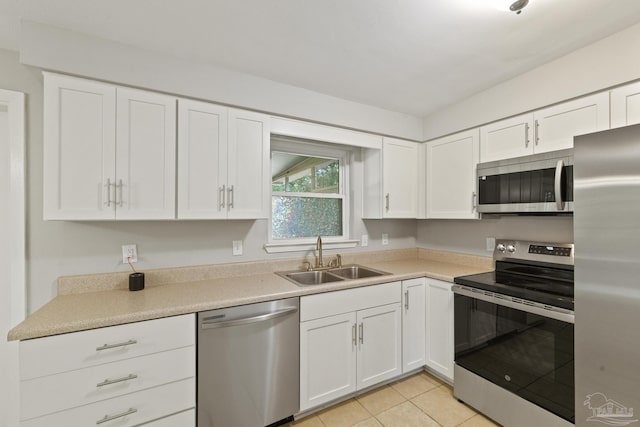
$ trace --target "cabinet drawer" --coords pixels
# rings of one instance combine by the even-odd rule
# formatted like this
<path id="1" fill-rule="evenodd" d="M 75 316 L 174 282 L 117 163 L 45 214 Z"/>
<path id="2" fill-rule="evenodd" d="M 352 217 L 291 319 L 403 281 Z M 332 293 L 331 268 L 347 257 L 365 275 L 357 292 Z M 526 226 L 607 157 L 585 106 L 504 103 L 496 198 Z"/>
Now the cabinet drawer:
<path id="1" fill-rule="evenodd" d="M 147 425 L 147 427 L 195 427 L 196 423 L 196 413 L 195 409 L 191 409 L 186 411 L 163 418 L 152 422 Z"/>
<path id="2" fill-rule="evenodd" d="M 134 426 L 160 419 L 168 415 L 195 407 L 195 377 L 173 383 L 99 402 L 21 422 L 21 427 L 50 427 L 54 426 L 77 427 L 95 426 L 114 427 L 127 427 Z M 178 426 L 183 424 L 172 424 Z"/>
<path id="3" fill-rule="evenodd" d="M 363 309 L 378 306 L 395 303 L 401 301 L 401 282 L 393 282 L 379 285 L 369 286 L 302 297 L 300 298 L 301 312 L 300 322 Z"/>
<path id="4" fill-rule="evenodd" d="M 21 419 L 28 419 L 67 409 L 92 403 L 195 376 L 195 346 L 182 348 L 78 370 L 21 381 Z"/>
<path id="5" fill-rule="evenodd" d="M 20 341 L 20 376 L 22 380 L 84 368 L 181 347 L 195 345 L 195 316 L 190 314 L 109 327 L 30 340 Z"/>

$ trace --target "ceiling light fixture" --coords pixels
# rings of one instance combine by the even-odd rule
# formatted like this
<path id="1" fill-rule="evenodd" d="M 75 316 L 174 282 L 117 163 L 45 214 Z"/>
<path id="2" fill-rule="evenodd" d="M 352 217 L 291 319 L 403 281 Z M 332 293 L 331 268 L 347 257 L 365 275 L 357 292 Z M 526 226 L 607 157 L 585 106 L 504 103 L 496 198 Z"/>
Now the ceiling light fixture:
<path id="1" fill-rule="evenodd" d="M 527 6 L 529 2 L 529 0 L 516 0 L 515 2 L 510 5 L 509 10 L 515 12 L 516 14 L 520 14 L 521 13 L 523 8 Z"/>

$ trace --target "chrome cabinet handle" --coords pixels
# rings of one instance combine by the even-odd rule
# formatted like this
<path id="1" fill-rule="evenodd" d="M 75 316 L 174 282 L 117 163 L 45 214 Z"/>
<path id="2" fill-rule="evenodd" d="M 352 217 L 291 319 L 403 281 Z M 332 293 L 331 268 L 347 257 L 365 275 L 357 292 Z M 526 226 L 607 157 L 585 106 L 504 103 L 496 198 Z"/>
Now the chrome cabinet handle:
<path id="1" fill-rule="evenodd" d="M 537 120 L 535 120 L 535 144 L 538 145 L 539 143 L 539 121 Z"/>
<path id="2" fill-rule="evenodd" d="M 96 425 L 99 425 L 106 422 L 115 420 L 135 413 L 139 411 L 138 410 L 134 408 L 130 408 L 126 411 L 118 414 L 112 415 L 106 415 L 101 419 L 97 421 L 96 420 Z"/>
<path id="3" fill-rule="evenodd" d="M 119 188 L 120 197 L 120 201 L 118 203 L 116 200 L 117 205 L 121 207 L 123 206 L 123 182 L 121 178 L 116 186 L 116 188 Z"/>
<path id="4" fill-rule="evenodd" d="M 219 210 L 224 209 L 225 207 L 226 186 L 224 184 L 223 186 L 219 188 Z"/>
<path id="5" fill-rule="evenodd" d="M 127 376 L 115 379 L 105 379 L 103 382 L 96 384 L 96 387 L 101 387 L 114 384 L 136 379 L 138 378 L 138 376 L 134 374 L 130 374 Z"/>
<path id="6" fill-rule="evenodd" d="M 385 196 L 385 201 L 386 199 L 385 206 L 386 211 L 388 211 L 389 210 L 390 202 L 389 203 L 390 197 L 389 193 L 388 192 Z"/>
<path id="7" fill-rule="evenodd" d="M 525 148 L 528 148 L 530 142 L 529 133 L 529 124 L 527 123 L 525 123 Z"/>
<path id="8" fill-rule="evenodd" d="M 96 351 L 101 351 L 105 350 L 110 349 L 127 346 L 130 345 L 137 344 L 137 340 L 130 339 L 129 341 L 113 344 L 104 344 L 103 346 L 99 347 L 96 348 Z"/>
<path id="9" fill-rule="evenodd" d="M 472 192 L 472 212 L 477 210 L 477 194 L 476 192 Z"/>
<path id="10" fill-rule="evenodd" d="M 360 323 L 359 328 L 359 338 L 360 344 L 362 344 L 364 343 L 363 332 L 363 323 Z"/>
<path id="11" fill-rule="evenodd" d="M 107 189 L 107 197 L 106 206 L 109 207 L 111 206 L 111 182 L 110 178 L 107 178 L 107 182 L 105 186 Z"/>
<path id="12" fill-rule="evenodd" d="M 352 343 L 354 347 L 357 345 L 357 337 L 356 330 L 356 326 L 355 322 L 352 326 Z"/>
<path id="13" fill-rule="evenodd" d="M 556 165 L 554 185 L 555 197 L 556 202 L 556 206 L 558 210 L 564 210 L 564 202 L 562 198 L 561 177 L 564 164 L 563 160 L 558 160 Z"/>
<path id="14" fill-rule="evenodd" d="M 405 298 L 405 309 L 408 310 L 409 308 L 409 292 L 408 290 L 404 292 Z"/>
<path id="15" fill-rule="evenodd" d="M 235 186 L 231 185 L 228 190 L 228 208 L 230 209 L 234 207 L 234 187 Z"/>

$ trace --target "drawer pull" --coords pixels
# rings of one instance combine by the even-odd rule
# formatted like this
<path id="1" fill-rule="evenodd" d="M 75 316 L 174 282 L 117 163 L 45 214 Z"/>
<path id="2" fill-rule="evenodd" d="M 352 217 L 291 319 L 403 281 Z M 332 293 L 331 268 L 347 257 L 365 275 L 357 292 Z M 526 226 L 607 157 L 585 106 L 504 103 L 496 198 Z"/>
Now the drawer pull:
<path id="1" fill-rule="evenodd" d="M 113 415 L 106 415 L 101 419 L 95 422 L 98 426 L 99 425 L 106 422 L 115 420 L 135 413 L 138 412 L 137 409 L 133 408 L 129 408 L 128 410 L 119 414 Z"/>
<path id="2" fill-rule="evenodd" d="M 99 347 L 96 348 L 96 351 L 100 351 L 110 349 L 127 346 L 128 345 L 132 345 L 137 343 L 137 341 L 135 340 L 128 340 L 128 341 L 120 343 L 112 344 L 104 344 L 103 346 Z"/>
<path id="3" fill-rule="evenodd" d="M 138 376 L 134 374 L 130 374 L 127 376 L 115 379 L 105 379 L 103 382 L 96 384 L 96 387 L 101 387 L 109 385 L 127 381 L 132 380 L 138 378 Z"/>

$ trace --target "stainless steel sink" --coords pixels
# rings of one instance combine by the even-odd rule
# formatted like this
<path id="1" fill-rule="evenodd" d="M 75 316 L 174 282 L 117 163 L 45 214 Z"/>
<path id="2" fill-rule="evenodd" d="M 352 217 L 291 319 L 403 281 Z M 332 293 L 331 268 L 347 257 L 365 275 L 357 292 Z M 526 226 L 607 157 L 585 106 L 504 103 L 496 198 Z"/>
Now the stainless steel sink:
<path id="1" fill-rule="evenodd" d="M 328 271 L 304 271 L 302 272 L 298 272 L 288 273 L 283 276 L 289 279 L 300 285 L 314 285 L 332 282 L 341 281 L 343 280 L 343 278 L 329 273 Z"/>
<path id="2" fill-rule="evenodd" d="M 357 265 L 350 265 L 330 270 L 331 274 L 337 275 L 346 279 L 357 279 L 375 277 L 384 275 L 388 275 L 388 273 Z"/>
<path id="3" fill-rule="evenodd" d="M 316 285 L 347 280 L 351 280 L 381 276 L 391 274 L 389 273 L 354 264 L 325 270 L 315 271 L 299 271 L 281 272 L 275 273 L 299 285 L 303 286 L 310 285 Z"/>

